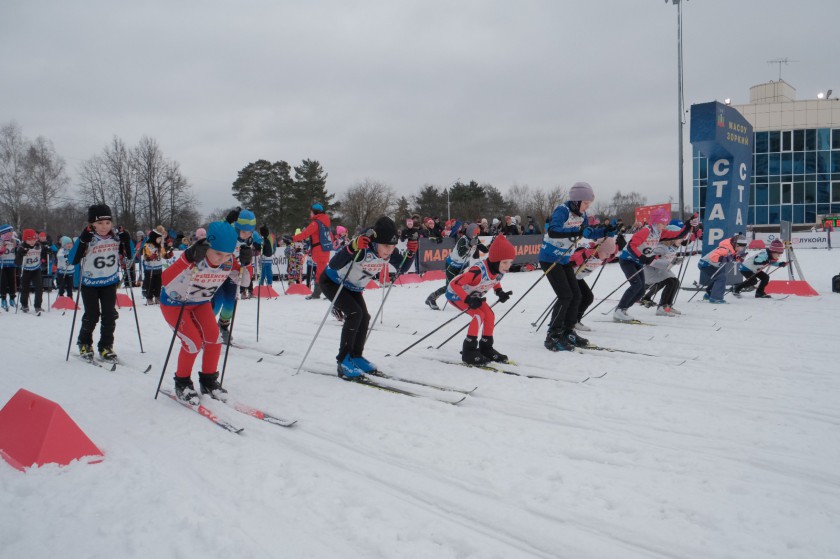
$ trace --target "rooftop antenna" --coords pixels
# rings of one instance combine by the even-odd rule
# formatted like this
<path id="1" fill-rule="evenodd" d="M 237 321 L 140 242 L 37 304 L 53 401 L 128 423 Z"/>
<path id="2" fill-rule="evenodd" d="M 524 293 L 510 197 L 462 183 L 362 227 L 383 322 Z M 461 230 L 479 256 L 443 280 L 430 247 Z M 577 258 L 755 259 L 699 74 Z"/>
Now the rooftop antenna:
<path id="1" fill-rule="evenodd" d="M 790 63 L 799 62 L 795 60 L 791 60 L 786 57 L 767 61 L 768 64 L 779 64 L 779 81 L 783 80 L 782 79 L 781 75 L 782 73 L 782 64 L 786 65 Z"/>

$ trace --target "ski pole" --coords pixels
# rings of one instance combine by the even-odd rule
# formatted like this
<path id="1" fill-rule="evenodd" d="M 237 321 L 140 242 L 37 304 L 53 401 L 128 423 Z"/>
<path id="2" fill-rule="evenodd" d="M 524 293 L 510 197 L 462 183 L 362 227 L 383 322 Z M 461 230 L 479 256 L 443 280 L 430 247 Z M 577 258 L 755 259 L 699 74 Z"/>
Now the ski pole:
<path id="1" fill-rule="evenodd" d="M 598 303 L 592 307 L 585 313 L 581 319 L 588 315 L 616 292 L 623 286 L 627 283 L 634 277 L 644 270 L 644 265 L 642 268 L 630 276 L 615 289 Z"/>
<path id="2" fill-rule="evenodd" d="M 336 301 L 344 287 L 345 282 L 354 265 L 358 260 L 362 253 L 362 250 L 358 250 L 353 260 L 351 261 L 335 295 L 332 299 L 326 313 L 322 319 L 313 339 L 308 348 L 298 368 L 294 374 L 295 375 L 299 374 L 318 336 L 334 306 Z M 375 237 L 375 232 L 371 229 L 369 229 L 359 236 Z"/>
<path id="3" fill-rule="evenodd" d="M 682 271 L 682 261 L 681 263 L 681 267 L 682 273 L 680 277 L 678 274 L 679 280 L 679 284 L 681 288 L 686 274 L 691 260 L 691 257 L 696 249 L 697 241 L 700 239 L 695 239 L 691 246 L 691 248 L 688 252 L 688 257 L 684 259 L 685 267 Z M 680 290 L 678 290 L 673 302 L 675 303 L 678 296 Z"/>
<path id="4" fill-rule="evenodd" d="M 436 349 L 440 349 L 447 343 L 469 326 L 472 321 L 471 319 L 468 323 L 463 326 L 448 338 L 441 343 L 440 345 L 436 346 Z M 491 309 L 500 301 L 496 300 L 490 307 Z M 470 309 L 466 309 L 465 312 Z"/>
<path id="5" fill-rule="evenodd" d="M 160 390 L 164 376 L 178 332 L 186 304 L 184 301 L 181 305 L 174 329 L 165 360 L 157 387 L 154 399 L 156 399 Z"/>
<path id="6" fill-rule="evenodd" d="M 425 335 L 395 355 L 397 356 L 401 355 L 418 344 L 432 335 L 456 319 L 463 314 L 466 313 L 468 309 L 464 309 L 454 316 L 446 321 L 442 324 Z"/>
<path id="7" fill-rule="evenodd" d="M 70 351 L 72 345 L 72 341 L 75 328 L 75 323 L 78 310 L 78 305 L 82 284 L 81 286 L 81 279 L 78 288 L 74 307 L 73 320 L 71 326 L 70 338 L 68 342 L 68 346 L 66 356 L 66 361 L 69 361 L 69 357 Z M 82 266 L 84 261 L 84 257 L 82 260 Z"/>
<path id="8" fill-rule="evenodd" d="M 229 326 L 225 352 L 222 369 L 219 382 L 220 386 L 222 386 L 229 352 L 235 323 L 236 312 L 238 304 L 240 288 L 244 274 L 244 268 L 240 268 L 240 272 L 239 281 L 236 286 L 235 296 L 230 325 Z"/>
<path id="9" fill-rule="evenodd" d="M 257 299 L 258 299 L 257 303 L 256 326 L 256 342 L 259 342 L 259 336 L 260 314 L 260 306 L 262 295 L 262 291 L 261 289 L 262 285 L 257 286 Z"/>
<path id="10" fill-rule="evenodd" d="M 132 302 L 133 310 L 138 337 L 141 353 L 145 353 L 143 347 L 138 315 L 135 297 L 133 293 L 133 289 L 128 272 L 127 265 L 124 269 L 124 281 L 127 281 L 128 287 Z"/>
<path id="11" fill-rule="evenodd" d="M 393 286 L 396 282 L 402 273 L 402 269 L 407 259 L 408 255 L 408 251 L 406 251 L 405 255 L 404 255 L 397 273 L 393 282 L 391 282 L 388 288 L 385 292 L 382 301 L 378 310 L 372 321 L 371 320 L 371 325 L 366 334 L 366 342 L 369 337 L 375 326 L 376 321 L 383 309 L 384 305 Z"/>

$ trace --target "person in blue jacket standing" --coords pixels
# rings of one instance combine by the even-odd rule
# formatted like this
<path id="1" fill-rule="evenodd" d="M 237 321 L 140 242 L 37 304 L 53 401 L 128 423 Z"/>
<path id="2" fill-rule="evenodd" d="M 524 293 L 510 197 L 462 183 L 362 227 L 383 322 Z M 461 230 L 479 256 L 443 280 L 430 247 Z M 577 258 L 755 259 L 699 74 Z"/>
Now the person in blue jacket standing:
<path id="1" fill-rule="evenodd" d="M 556 208 L 548 221 L 539 256 L 540 265 L 547 277 L 557 297 L 552 310 L 550 325 L 544 345 L 551 351 L 573 350 L 575 346 L 586 347 L 588 340 L 580 336 L 574 329 L 578 319 L 578 309 L 582 296 L 575 275 L 575 265 L 569 260 L 582 238 L 596 239 L 615 234 L 615 227 L 611 223 L 601 227 L 590 227 L 586 211 L 594 199 L 594 191 L 587 182 L 577 182 L 570 189 L 567 201 Z"/>

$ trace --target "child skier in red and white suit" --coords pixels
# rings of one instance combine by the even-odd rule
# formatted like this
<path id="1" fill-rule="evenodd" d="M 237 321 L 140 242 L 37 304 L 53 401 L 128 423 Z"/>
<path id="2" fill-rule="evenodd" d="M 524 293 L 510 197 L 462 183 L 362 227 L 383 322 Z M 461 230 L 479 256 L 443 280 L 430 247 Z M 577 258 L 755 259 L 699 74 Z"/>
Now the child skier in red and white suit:
<path id="1" fill-rule="evenodd" d="M 500 282 L 504 274 L 509 271 L 515 257 L 515 247 L 502 235 L 498 235 L 490 246 L 488 258 L 475 264 L 453 279 L 447 287 L 446 298 L 458 309 L 465 310 L 472 318 L 462 350 L 462 361 L 471 364 L 484 364 L 490 361 L 507 362 L 508 358 L 494 349 L 493 342 L 495 315 L 483 296 L 493 288 L 499 302 L 505 303 L 510 297 L 513 291 L 503 291 Z M 480 330 L 482 336 L 479 344 L 477 337 Z"/>
<path id="2" fill-rule="evenodd" d="M 227 222 L 214 222 L 208 226 L 206 239 L 197 242 L 187 249 L 177 261 L 166 269 L 162 275 L 163 288 L 160 307 L 165 319 L 177 332 L 182 344 L 175 375 L 175 391 L 178 398 L 192 404 L 199 404 L 199 398 L 191 379 L 192 368 L 199 352 L 203 348 L 202 366 L 199 378 L 201 393 L 208 394 L 214 399 L 226 400 L 226 392 L 219 383 L 218 363 L 221 351 L 222 342 L 211 299 L 218 289 L 229 277 L 243 285 L 250 283 L 250 276 L 247 272 L 240 277 L 241 264 L 233 255 L 237 242 L 237 231 Z"/>

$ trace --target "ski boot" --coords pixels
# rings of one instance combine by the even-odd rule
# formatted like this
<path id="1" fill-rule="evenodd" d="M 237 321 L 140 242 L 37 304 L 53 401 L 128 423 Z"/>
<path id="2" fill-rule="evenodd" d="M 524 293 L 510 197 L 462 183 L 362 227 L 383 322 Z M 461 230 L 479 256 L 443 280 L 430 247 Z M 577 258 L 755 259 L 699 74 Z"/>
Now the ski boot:
<path id="1" fill-rule="evenodd" d="M 479 352 L 491 361 L 506 363 L 508 362 L 508 356 L 500 353 L 493 347 L 494 340 L 492 336 L 483 336 L 479 342 Z"/>
<path id="2" fill-rule="evenodd" d="M 38 315 L 42 314 L 45 311 L 40 307 L 36 307 L 35 310 L 35 314 Z"/>
<path id="3" fill-rule="evenodd" d="M 99 360 L 110 363 L 119 363 L 118 357 L 113 351 L 111 347 L 105 347 L 99 349 Z"/>
<path id="4" fill-rule="evenodd" d="M 366 374 L 372 374 L 378 372 L 377 366 L 362 356 L 358 356 L 356 357 L 352 357 L 350 358 L 354 364 Z"/>
<path id="5" fill-rule="evenodd" d="M 230 335 L 230 329 L 229 331 L 230 322 L 229 320 L 219 319 L 218 324 L 220 330 L 220 334 L 222 339 L 222 343 L 226 345 L 230 343 L 232 339 Z"/>
<path id="6" fill-rule="evenodd" d="M 207 394 L 212 398 L 223 402 L 227 402 L 227 390 L 224 389 L 218 381 L 219 373 L 215 372 L 216 373 L 199 373 L 199 384 L 201 394 Z"/>
<path id="7" fill-rule="evenodd" d="M 0 306 L 2 306 L 2 309 L 8 312 L 9 308 L 8 303 L 5 298 L 0 301 Z"/>
<path id="8" fill-rule="evenodd" d="M 564 338 L 568 341 L 570 345 L 577 347 L 585 347 L 589 345 L 589 340 L 583 337 L 578 334 L 572 329 L 567 328 L 563 333 Z"/>
<path id="9" fill-rule="evenodd" d="M 473 336 L 467 336 L 463 343 L 462 350 L 462 361 L 468 364 L 475 365 L 483 365 L 489 362 L 491 360 L 479 351 L 477 338 Z"/>
<path id="10" fill-rule="evenodd" d="M 30 312 L 29 311 L 29 307 L 27 306 L 21 306 L 20 308 L 21 312 L 26 313 Z"/>
<path id="11" fill-rule="evenodd" d="M 656 313 L 657 316 L 663 316 L 674 317 L 678 315 L 673 312 L 672 308 L 668 306 L 658 306 Z"/>
<path id="12" fill-rule="evenodd" d="M 588 332 L 591 331 L 591 328 L 585 325 L 578 321 L 575 325 L 574 329 L 577 331 L 584 331 Z"/>
<path id="13" fill-rule="evenodd" d="M 650 308 L 654 306 L 655 306 L 655 302 L 650 299 L 644 298 L 639 301 L 639 304 L 645 307 L 646 308 Z"/>
<path id="14" fill-rule="evenodd" d="M 355 380 L 364 377 L 364 371 L 360 368 L 358 366 L 349 355 L 346 355 L 342 361 L 338 363 L 338 376 L 348 380 Z"/>
<path id="15" fill-rule="evenodd" d="M 551 351 L 557 352 L 560 351 L 574 351 L 575 347 L 573 344 L 569 343 L 569 340 L 564 337 L 560 331 L 554 330 L 549 330 L 544 343 L 544 346 Z"/>
<path id="16" fill-rule="evenodd" d="M 756 291 L 755 297 L 758 298 L 772 298 L 771 296 L 767 294 L 763 291 Z"/>
<path id="17" fill-rule="evenodd" d="M 714 304 L 726 304 L 726 302 L 723 298 L 719 299 L 713 298 L 710 297 L 708 300 L 709 303 Z"/>
<path id="18" fill-rule="evenodd" d="M 178 399 L 192 405 L 199 405 L 200 401 L 200 398 L 194 387 L 193 383 L 190 377 L 182 377 L 174 376 L 175 384 L 175 394 Z"/>
<path id="19" fill-rule="evenodd" d="M 439 306 L 437 305 L 436 300 L 433 296 L 430 295 L 425 301 L 425 304 L 432 310 L 440 310 Z"/>
<path id="20" fill-rule="evenodd" d="M 79 350 L 79 354 L 82 359 L 92 362 L 94 358 L 94 353 L 92 348 L 90 344 L 78 343 Z"/>
<path id="21" fill-rule="evenodd" d="M 613 315 L 613 320 L 616 322 L 621 322 L 626 323 L 632 322 L 636 319 L 628 314 L 625 309 L 617 308 L 616 309 Z"/>

